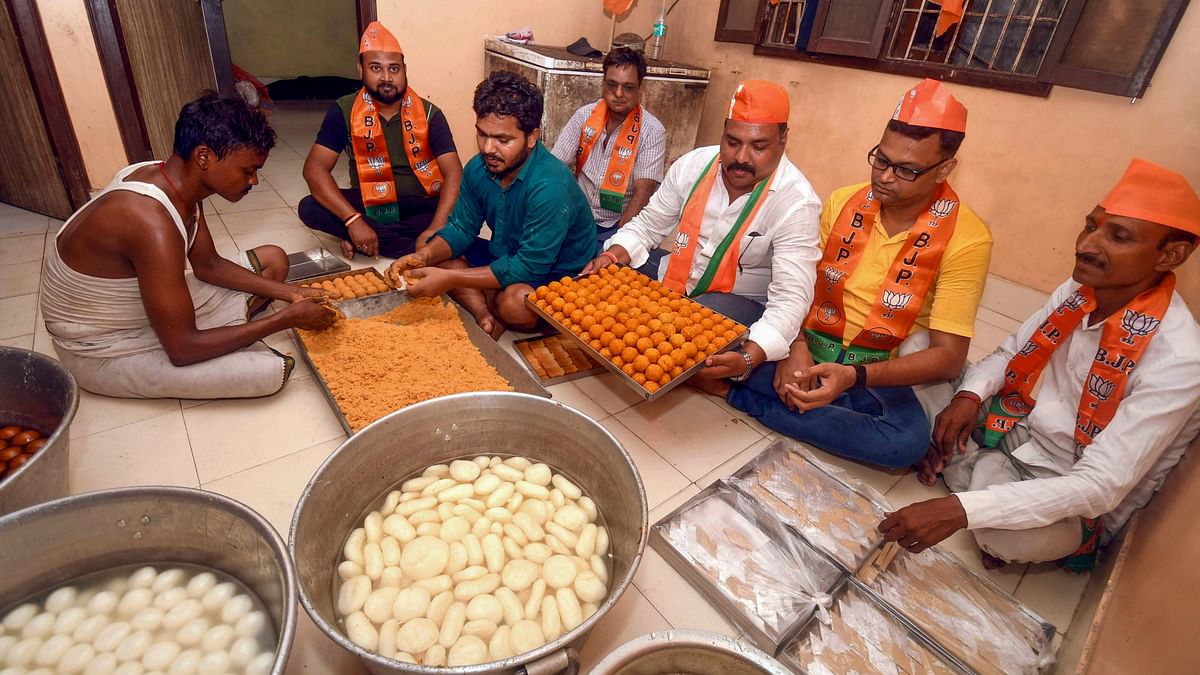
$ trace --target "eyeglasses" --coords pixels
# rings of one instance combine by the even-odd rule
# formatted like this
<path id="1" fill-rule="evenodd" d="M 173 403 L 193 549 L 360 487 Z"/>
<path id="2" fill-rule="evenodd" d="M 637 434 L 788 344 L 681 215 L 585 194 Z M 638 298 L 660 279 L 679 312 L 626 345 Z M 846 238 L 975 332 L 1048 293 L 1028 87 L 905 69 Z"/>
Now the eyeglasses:
<path id="1" fill-rule="evenodd" d="M 879 146 L 877 145 L 869 151 L 867 157 L 869 165 L 874 169 L 885 173 L 890 167 L 897 178 L 910 182 L 914 181 L 921 176 L 935 169 L 951 158 L 944 159 L 924 169 L 914 169 L 894 163 L 878 152 Z"/>

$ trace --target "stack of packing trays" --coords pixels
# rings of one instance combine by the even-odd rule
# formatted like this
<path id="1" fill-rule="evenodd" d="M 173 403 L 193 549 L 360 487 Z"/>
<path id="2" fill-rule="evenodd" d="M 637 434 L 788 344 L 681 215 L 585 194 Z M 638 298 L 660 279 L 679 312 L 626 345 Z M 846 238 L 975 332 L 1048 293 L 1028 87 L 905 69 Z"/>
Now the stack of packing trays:
<path id="1" fill-rule="evenodd" d="M 707 488 L 653 526 L 649 543 L 750 640 L 798 672 L 823 674 L 847 672 L 900 674 L 930 672 L 987 675 L 994 673 L 1044 673 L 1053 665 L 1053 627 L 1010 595 L 936 547 L 914 556 L 904 552 L 868 585 L 853 576 L 883 543 L 874 527 L 891 508 L 883 495 L 814 457 L 797 442 L 780 438 L 730 477 Z M 733 570 L 730 556 L 715 555 L 698 562 L 694 550 L 702 535 L 680 536 L 704 516 L 720 520 L 699 508 L 714 501 L 737 514 L 788 555 L 776 558 L 766 583 L 767 591 L 796 577 L 812 580 L 812 605 L 784 618 L 767 603 L 736 602 L 736 596 L 757 597 L 743 588 L 746 578 L 727 571 L 723 577 L 710 569 Z M 823 569 L 796 553 L 806 551 L 816 553 L 836 572 L 832 577 L 812 570 Z"/>

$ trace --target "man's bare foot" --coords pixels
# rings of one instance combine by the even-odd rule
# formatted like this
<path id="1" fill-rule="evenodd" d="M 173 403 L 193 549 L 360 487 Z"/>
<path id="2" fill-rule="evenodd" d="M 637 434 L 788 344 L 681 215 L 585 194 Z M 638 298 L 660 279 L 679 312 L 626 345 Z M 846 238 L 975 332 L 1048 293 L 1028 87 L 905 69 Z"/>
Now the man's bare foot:
<path id="1" fill-rule="evenodd" d="M 700 376 L 694 376 L 685 382 L 686 385 L 699 389 L 707 394 L 725 399 L 729 392 L 731 387 L 730 383 L 724 379 L 705 378 Z"/>
<path id="2" fill-rule="evenodd" d="M 503 323 L 497 319 L 488 311 L 476 316 L 477 323 L 493 340 L 497 340 L 505 331 L 505 327 Z"/>
<path id="3" fill-rule="evenodd" d="M 1009 563 L 1002 559 L 991 555 L 981 550 L 980 552 L 982 565 L 985 569 L 990 570 L 999 569 L 1004 567 Z"/>

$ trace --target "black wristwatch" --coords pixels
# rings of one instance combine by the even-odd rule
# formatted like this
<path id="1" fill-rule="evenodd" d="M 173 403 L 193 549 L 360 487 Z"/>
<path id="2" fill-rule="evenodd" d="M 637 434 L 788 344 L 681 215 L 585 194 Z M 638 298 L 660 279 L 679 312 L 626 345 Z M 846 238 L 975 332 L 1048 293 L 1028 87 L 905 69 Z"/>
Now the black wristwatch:
<path id="1" fill-rule="evenodd" d="M 866 386 L 867 373 L 866 372 L 866 365 L 857 364 L 852 366 L 855 372 L 855 376 L 854 387 L 862 387 Z"/>
<path id="2" fill-rule="evenodd" d="M 739 350 L 738 354 L 742 357 L 746 365 L 746 370 L 740 375 L 728 379 L 734 382 L 743 382 L 749 378 L 753 370 L 754 366 L 752 357 L 745 350 Z"/>

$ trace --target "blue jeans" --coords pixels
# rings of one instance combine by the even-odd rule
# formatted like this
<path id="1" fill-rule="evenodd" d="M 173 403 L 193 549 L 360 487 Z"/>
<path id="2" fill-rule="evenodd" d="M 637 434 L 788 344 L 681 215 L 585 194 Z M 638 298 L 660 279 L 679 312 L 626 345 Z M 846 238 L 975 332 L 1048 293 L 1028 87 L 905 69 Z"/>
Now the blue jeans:
<path id="1" fill-rule="evenodd" d="M 773 385 L 777 363 L 768 363 L 757 369 L 747 382 L 733 385 L 726 399 L 730 405 L 749 414 L 771 429 L 839 456 L 889 468 L 906 468 L 923 458 L 930 442 L 931 427 L 911 387 L 849 388 L 826 406 L 802 413 L 790 410 L 780 399 Z"/>

